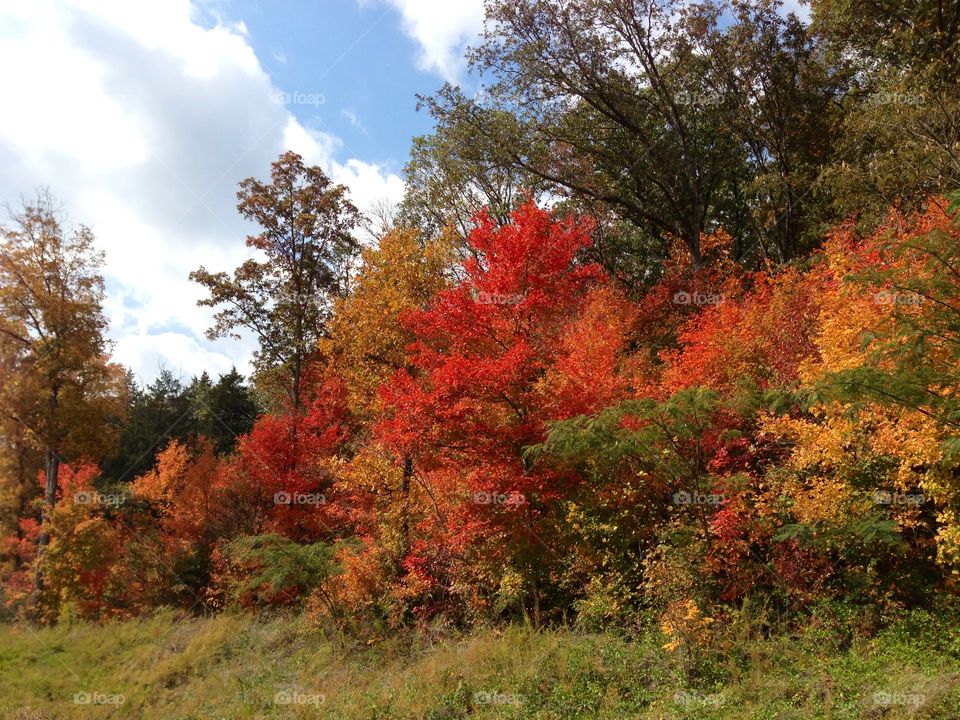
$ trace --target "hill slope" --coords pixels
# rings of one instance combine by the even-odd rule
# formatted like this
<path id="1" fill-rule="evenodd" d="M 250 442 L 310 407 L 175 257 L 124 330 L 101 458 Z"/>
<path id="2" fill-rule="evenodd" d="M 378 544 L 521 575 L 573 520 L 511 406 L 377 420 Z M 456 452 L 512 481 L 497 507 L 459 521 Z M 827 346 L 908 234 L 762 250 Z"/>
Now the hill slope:
<path id="1" fill-rule="evenodd" d="M 661 647 L 663 639 L 655 630 L 633 643 L 611 634 L 581 635 L 566 631 L 537 632 L 521 627 L 481 631 L 469 636 L 405 636 L 341 652 L 309 629 L 303 617 L 291 616 L 264 618 L 228 614 L 207 618 L 185 617 L 168 611 L 146 619 L 101 625 L 69 624 L 38 630 L 8 627 L 0 629 L 0 717 L 37 720 L 55 718 L 231 719 L 236 718 L 428 718 L 433 720 L 473 717 L 538 718 L 724 718 L 960 718 L 960 623 L 953 614 L 915 612 L 870 639 L 850 639 L 838 623 L 814 621 L 798 637 L 759 638 L 747 629 L 729 632 L 716 651 L 698 662 L 696 683 L 678 684 L 678 661 Z"/>

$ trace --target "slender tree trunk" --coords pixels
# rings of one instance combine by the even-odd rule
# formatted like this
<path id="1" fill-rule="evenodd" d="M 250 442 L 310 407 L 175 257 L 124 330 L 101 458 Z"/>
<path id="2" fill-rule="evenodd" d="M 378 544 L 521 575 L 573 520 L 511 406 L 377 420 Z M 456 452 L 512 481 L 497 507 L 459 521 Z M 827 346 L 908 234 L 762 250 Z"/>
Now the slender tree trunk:
<path id="1" fill-rule="evenodd" d="M 49 531 L 50 516 L 55 505 L 59 473 L 60 459 L 54 448 L 47 446 L 46 454 L 44 500 L 43 515 L 41 521 L 41 531 L 38 541 L 37 554 L 35 564 L 34 589 L 35 595 L 35 610 L 39 613 L 40 594 L 43 588 L 43 573 L 42 568 L 44 551 L 50 540 Z M 51 428 L 55 428 L 58 405 L 58 388 L 54 387 L 51 391 L 49 407 Z"/>
<path id="2" fill-rule="evenodd" d="M 403 546 L 402 555 L 404 558 L 408 555 L 410 548 L 410 509 L 409 502 L 410 486 L 413 475 L 413 462 L 411 456 L 405 456 L 403 464 L 403 472 L 401 484 L 401 488 L 403 508 L 402 530 Z"/>
<path id="3" fill-rule="evenodd" d="M 534 574 L 533 581 L 533 623 L 535 629 L 539 630 L 541 625 L 540 616 L 540 597 L 539 586 Z"/>
<path id="4" fill-rule="evenodd" d="M 16 435 L 15 444 L 17 460 L 17 507 L 16 518 L 23 518 L 26 513 L 26 491 L 28 483 L 27 460 L 26 456 L 27 450 L 24 440 L 22 427 L 18 424 L 16 428 Z M 22 567 L 22 560 L 19 554 L 15 554 L 13 558 L 14 570 L 19 571 Z M 18 541 L 24 537 L 19 523 L 17 523 L 16 534 Z"/>
<path id="5" fill-rule="evenodd" d="M 698 270 L 701 266 L 702 262 L 700 243 L 702 228 L 700 219 L 702 210 L 699 192 L 693 187 L 692 206 L 690 210 L 691 214 L 690 233 L 688 240 L 688 246 L 691 256 L 693 267 Z"/>
<path id="6" fill-rule="evenodd" d="M 299 355 L 295 358 L 292 373 L 292 381 L 291 394 L 295 412 L 300 412 L 302 408 L 301 393 L 301 360 Z"/>
<path id="7" fill-rule="evenodd" d="M 700 208 L 699 200 L 696 199 L 692 210 L 693 220 L 689 229 L 689 234 L 685 239 L 688 250 L 690 252 L 692 264 L 694 269 L 701 269 L 703 261 L 700 243 L 702 228 L 699 218 Z"/>

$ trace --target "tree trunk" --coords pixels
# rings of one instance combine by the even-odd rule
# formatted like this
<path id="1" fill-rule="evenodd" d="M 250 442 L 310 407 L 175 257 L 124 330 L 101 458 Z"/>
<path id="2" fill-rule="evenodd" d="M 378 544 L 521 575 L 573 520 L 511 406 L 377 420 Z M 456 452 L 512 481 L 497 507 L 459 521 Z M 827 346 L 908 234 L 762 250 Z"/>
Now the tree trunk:
<path id="1" fill-rule="evenodd" d="M 24 439 L 22 426 L 18 424 L 16 428 L 15 450 L 17 458 L 17 504 L 16 517 L 21 518 L 25 516 L 27 503 L 27 490 L 29 482 L 26 457 L 27 449 Z M 19 571 L 22 567 L 22 560 L 19 553 L 13 556 L 14 570 Z M 23 532 L 18 522 L 16 534 L 18 540 L 23 539 Z"/>
<path id="2" fill-rule="evenodd" d="M 540 596 L 539 587 L 534 574 L 533 581 L 533 628 L 539 630 L 541 625 L 540 618 Z"/>
<path id="3" fill-rule="evenodd" d="M 409 501 L 410 485 L 413 474 L 413 462 L 411 456 L 405 456 L 403 464 L 403 472 L 401 484 L 401 488 L 403 508 L 402 530 L 403 546 L 402 557 L 405 558 L 409 554 L 410 546 L 410 510 Z"/>
<path id="4" fill-rule="evenodd" d="M 35 595 L 35 610 L 39 612 L 40 594 L 43 588 L 42 560 L 45 547 L 49 544 L 49 524 L 50 516 L 55 505 L 59 473 L 60 459 L 54 448 L 48 446 L 46 450 L 45 484 L 44 493 L 44 506 L 41 521 L 41 531 L 38 541 L 37 554 L 35 564 L 34 589 Z M 55 428 L 58 405 L 58 388 L 54 387 L 51 392 L 49 407 L 51 428 Z"/>

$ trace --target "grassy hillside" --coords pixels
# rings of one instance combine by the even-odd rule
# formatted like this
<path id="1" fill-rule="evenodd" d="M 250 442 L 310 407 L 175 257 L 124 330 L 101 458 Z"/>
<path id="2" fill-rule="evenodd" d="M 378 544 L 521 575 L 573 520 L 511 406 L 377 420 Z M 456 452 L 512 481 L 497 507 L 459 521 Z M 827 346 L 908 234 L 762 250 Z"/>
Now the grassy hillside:
<path id="1" fill-rule="evenodd" d="M 196 618 L 164 612 L 148 619 L 102 625 L 70 624 L 39 630 L 6 627 L 0 630 L 0 717 L 21 719 L 76 718 L 212 719 L 217 718 L 431 718 L 499 717 L 512 718 L 758 718 L 960 718 L 960 623 L 956 614 L 915 612 L 868 639 L 852 639 L 837 620 L 813 619 L 799 635 L 761 638 L 748 622 L 733 626 L 711 653 L 695 662 L 697 682 L 679 683 L 680 667 L 656 630 L 631 643 L 613 634 L 581 635 L 566 631 L 537 632 L 521 627 L 482 631 L 469 636 L 416 635 L 338 651 L 295 616 L 264 618 L 236 615 Z"/>

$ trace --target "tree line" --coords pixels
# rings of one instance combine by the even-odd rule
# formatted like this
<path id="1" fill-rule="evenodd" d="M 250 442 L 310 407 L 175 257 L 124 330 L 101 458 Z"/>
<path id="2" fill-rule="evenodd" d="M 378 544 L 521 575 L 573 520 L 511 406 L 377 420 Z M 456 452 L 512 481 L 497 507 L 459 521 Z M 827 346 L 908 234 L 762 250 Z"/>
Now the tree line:
<path id="1" fill-rule="evenodd" d="M 469 57 L 485 88 L 477 97 L 448 85 L 420 102 L 436 121 L 434 133 L 413 140 L 404 201 L 365 248 L 355 238 L 362 218 L 344 189 L 290 151 L 278 157 L 267 179 L 240 182 L 237 211 L 259 228 L 245 243 L 258 253 L 230 272 L 200 268 L 190 274 L 216 312 L 210 338 L 250 332 L 259 342 L 250 384 L 235 372 L 181 383 L 166 372 L 145 389 L 109 358 L 100 264 L 91 229 L 66 230 L 48 194 L 14 213 L 4 228 L 0 283 L 4 521 L 7 538 L 3 596 L 9 610 L 37 620 L 135 615 L 169 603 L 198 611 L 232 606 L 306 606 L 315 622 L 337 637 L 373 635 L 440 618 L 463 625 L 501 620 L 627 627 L 653 616 L 674 650 L 690 658 L 709 639 L 708 623 L 755 596 L 795 619 L 821 601 L 843 601 L 876 618 L 897 608 L 933 603 L 954 591 L 960 553 L 956 378 L 958 338 L 957 101 L 957 3 L 815 1 L 808 24 L 771 2 L 489 1 L 485 36 Z"/>

